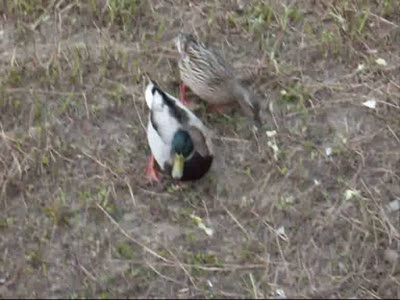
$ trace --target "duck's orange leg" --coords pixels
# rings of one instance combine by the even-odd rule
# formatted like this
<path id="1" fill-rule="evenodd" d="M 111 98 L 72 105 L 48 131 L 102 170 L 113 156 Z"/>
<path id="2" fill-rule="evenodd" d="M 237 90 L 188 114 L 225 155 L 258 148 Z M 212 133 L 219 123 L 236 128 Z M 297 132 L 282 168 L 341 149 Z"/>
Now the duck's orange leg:
<path id="1" fill-rule="evenodd" d="M 159 180 L 158 176 L 158 172 L 155 170 L 154 165 L 154 156 L 152 155 L 151 154 L 150 159 L 148 166 L 146 170 L 146 177 L 150 180 L 152 180 L 158 182 Z"/>
<path id="2" fill-rule="evenodd" d="M 188 108 L 192 110 L 196 109 L 197 107 L 195 103 L 189 102 L 189 101 L 186 96 L 186 85 L 182 82 L 180 85 L 181 99 L 182 103 Z"/>
<path id="3" fill-rule="evenodd" d="M 187 106 L 190 106 L 190 102 L 187 100 L 186 93 L 186 85 L 182 82 L 180 85 L 181 99 L 183 103 Z"/>

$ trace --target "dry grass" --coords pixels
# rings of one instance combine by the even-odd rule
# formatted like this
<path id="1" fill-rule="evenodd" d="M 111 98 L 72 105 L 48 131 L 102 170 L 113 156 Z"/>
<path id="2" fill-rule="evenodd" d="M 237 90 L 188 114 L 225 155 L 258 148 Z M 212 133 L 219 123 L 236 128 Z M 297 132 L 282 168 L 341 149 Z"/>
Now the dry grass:
<path id="1" fill-rule="evenodd" d="M 356 1 L 337 0 L 309 1 L 118 1 L 114 0 L 66 1 L 12 0 L 1 3 L 0 54 L 1 69 L 0 119 L 0 294 L 2 298 L 18 297 L 115 298 L 120 297 L 243 298 L 281 297 L 400 298 L 400 225 L 398 205 L 400 198 L 400 13 L 396 0 Z M 196 184 L 177 185 L 167 179 L 157 186 L 146 183 L 143 174 L 150 154 L 143 125 L 147 122 L 147 110 L 144 103 L 142 74 L 146 71 L 172 94 L 179 95 L 175 48 L 171 40 L 179 30 L 191 31 L 220 50 L 265 99 L 261 109 L 265 132 L 256 135 L 239 112 L 224 116 L 206 114 L 202 107 L 196 112 L 215 132 L 216 160 L 210 173 Z M 196 215 L 214 232 L 210 237 L 199 225 Z M 362 104 L 369 100 L 376 100 L 374 109 Z"/>

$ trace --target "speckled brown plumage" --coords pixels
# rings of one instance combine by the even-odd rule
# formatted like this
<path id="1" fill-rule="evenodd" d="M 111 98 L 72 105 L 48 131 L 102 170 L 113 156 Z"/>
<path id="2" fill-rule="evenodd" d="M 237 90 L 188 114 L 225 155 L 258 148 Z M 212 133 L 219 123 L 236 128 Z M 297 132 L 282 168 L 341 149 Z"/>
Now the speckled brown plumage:
<path id="1" fill-rule="evenodd" d="M 180 33 L 176 39 L 176 44 L 180 57 L 178 63 L 182 82 L 186 85 L 197 95 L 202 99 L 212 105 L 217 106 L 226 105 L 235 102 L 239 103 L 243 110 L 256 121 L 256 125 L 260 125 L 259 110 L 259 102 L 256 95 L 253 93 L 238 80 L 236 76 L 233 67 L 226 62 L 217 52 L 198 41 L 190 34 Z"/>

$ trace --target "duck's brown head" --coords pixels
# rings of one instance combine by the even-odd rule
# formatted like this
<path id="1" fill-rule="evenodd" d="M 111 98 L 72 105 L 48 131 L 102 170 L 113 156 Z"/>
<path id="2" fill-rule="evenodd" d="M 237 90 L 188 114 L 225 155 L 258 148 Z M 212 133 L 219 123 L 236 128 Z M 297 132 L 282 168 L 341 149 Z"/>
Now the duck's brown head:
<path id="1" fill-rule="evenodd" d="M 175 39 L 175 44 L 179 53 L 181 54 L 187 51 L 188 47 L 191 43 L 198 43 L 192 34 L 185 33 L 183 32 L 179 32 Z"/>

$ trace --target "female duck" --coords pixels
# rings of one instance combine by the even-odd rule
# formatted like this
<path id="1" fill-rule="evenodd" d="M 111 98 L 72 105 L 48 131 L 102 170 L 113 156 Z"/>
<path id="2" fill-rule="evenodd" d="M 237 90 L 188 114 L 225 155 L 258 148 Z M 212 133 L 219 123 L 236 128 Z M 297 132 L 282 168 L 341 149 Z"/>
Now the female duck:
<path id="1" fill-rule="evenodd" d="M 238 102 L 247 115 L 251 116 L 254 120 L 256 125 L 260 128 L 261 124 L 259 113 L 259 103 L 256 96 L 237 79 L 234 69 L 219 55 L 213 50 L 206 47 L 203 43 L 196 41 L 192 34 L 188 34 L 180 33 L 175 40 L 177 49 L 180 55 L 178 63 L 182 82 L 181 89 L 182 101 L 186 104 L 190 104 L 186 98 L 185 84 L 196 94 L 211 105 L 212 110 L 216 110 L 220 111 L 223 106 Z"/>
<path id="2" fill-rule="evenodd" d="M 194 180 L 200 179 L 210 168 L 213 160 L 213 154 L 211 148 L 211 144 L 208 134 L 208 130 L 202 122 L 187 108 L 177 99 L 161 90 L 154 82 L 150 82 L 146 87 L 145 96 L 146 102 L 150 110 L 147 132 L 147 137 L 152 154 L 150 158 L 150 162 L 147 168 L 146 176 L 158 182 L 158 176 L 156 168 L 171 175 L 175 179 L 183 181 Z"/>

